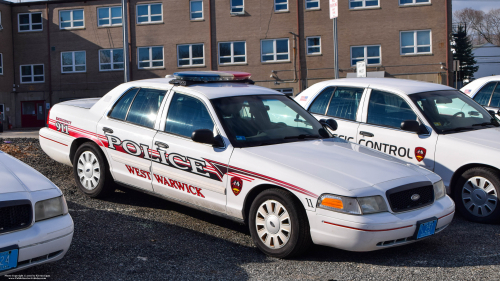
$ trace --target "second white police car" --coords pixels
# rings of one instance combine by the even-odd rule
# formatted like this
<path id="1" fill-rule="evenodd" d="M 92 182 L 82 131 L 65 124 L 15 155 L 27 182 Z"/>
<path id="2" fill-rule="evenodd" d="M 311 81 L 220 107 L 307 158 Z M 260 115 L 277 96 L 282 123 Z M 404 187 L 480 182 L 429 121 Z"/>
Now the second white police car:
<path id="1" fill-rule="evenodd" d="M 113 191 L 115 182 L 173 201 L 248 224 L 253 239 L 258 248 L 268 255 L 282 258 L 300 254 L 308 248 L 311 242 L 352 251 L 370 251 L 414 242 L 439 232 L 449 225 L 454 215 L 454 203 L 445 193 L 445 188 L 439 176 L 427 170 L 357 144 L 333 137 L 325 127 L 335 129 L 336 123 L 332 119 L 319 122 L 292 99 L 275 91 L 253 85 L 247 73 L 210 72 L 181 72 L 172 77 L 131 82 L 120 85 L 100 99 L 75 100 L 57 104 L 50 111 L 49 128 L 40 129 L 40 142 L 43 149 L 53 159 L 74 167 L 75 180 L 81 191 L 91 197 L 101 197 Z"/>

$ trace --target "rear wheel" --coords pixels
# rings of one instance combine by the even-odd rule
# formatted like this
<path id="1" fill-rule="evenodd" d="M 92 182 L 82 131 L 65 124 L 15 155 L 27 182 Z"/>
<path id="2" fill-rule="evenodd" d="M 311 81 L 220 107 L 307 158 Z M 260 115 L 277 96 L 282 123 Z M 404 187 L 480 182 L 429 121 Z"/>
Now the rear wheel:
<path id="1" fill-rule="evenodd" d="M 490 168 L 482 167 L 475 167 L 464 172 L 455 186 L 454 193 L 454 197 L 457 208 L 464 217 L 471 221 L 483 223 L 494 223 L 500 221 L 500 206 L 499 202 L 500 188 L 500 179 L 498 171 Z"/>
<path id="2" fill-rule="evenodd" d="M 114 183 L 107 164 L 99 147 L 93 143 L 87 141 L 78 148 L 75 154 L 73 164 L 74 173 L 76 184 L 81 191 L 88 196 L 94 198 L 104 198 L 114 191 Z"/>

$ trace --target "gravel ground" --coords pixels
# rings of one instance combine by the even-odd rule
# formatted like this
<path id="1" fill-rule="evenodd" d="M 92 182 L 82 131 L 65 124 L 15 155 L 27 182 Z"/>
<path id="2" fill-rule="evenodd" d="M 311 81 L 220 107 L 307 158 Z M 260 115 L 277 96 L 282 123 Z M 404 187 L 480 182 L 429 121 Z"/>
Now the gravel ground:
<path id="1" fill-rule="evenodd" d="M 266 257 L 254 246 L 247 228 L 235 222 L 214 216 L 125 188 L 116 191 L 113 196 L 105 201 L 87 198 L 78 191 L 73 179 L 72 168 L 53 161 L 40 148 L 38 139 L 0 139 L 0 150 L 8 151 L 43 174 L 60 187 L 67 199 L 70 212 L 75 224 L 75 231 L 72 244 L 66 256 L 60 261 L 31 268 L 17 273 L 21 275 L 49 275 L 48 280 L 198 280 L 202 279 L 219 280 L 225 279 L 282 280 L 460 280 L 500 280 L 500 226 L 471 223 L 457 215 L 451 225 L 439 235 L 410 245 L 366 253 L 354 253 L 321 246 L 313 246 L 308 253 L 296 259 L 284 260 Z M 5 140 L 12 142 L 4 145 Z"/>

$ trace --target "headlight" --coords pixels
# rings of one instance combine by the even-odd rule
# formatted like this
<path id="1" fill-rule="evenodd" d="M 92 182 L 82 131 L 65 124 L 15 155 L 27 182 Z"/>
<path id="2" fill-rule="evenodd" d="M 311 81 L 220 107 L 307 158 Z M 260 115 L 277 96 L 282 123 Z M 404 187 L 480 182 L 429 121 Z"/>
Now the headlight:
<path id="1" fill-rule="evenodd" d="M 433 184 L 434 194 L 435 200 L 437 200 L 445 196 L 446 194 L 446 189 L 444 184 L 442 180 L 439 181 Z"/>
<path id="2" fill-rule="evenodd" d="M 58 216 L 67 214 L 68 210 L 66 202 L 64 196 L 54 198 L 37 202 L 35 205 L 35 222 Z"/>
<path id="3" fill-rule="evenodd" d="M 323 194 L 318 201 L 317 207 L 329 210 L 350 214 L 358 215 L 375 213 L 388 211 L 387 205 L 384 200 L 381 196 L 375 196 L 355 198 L 341 196 L 328 194 Z"/>

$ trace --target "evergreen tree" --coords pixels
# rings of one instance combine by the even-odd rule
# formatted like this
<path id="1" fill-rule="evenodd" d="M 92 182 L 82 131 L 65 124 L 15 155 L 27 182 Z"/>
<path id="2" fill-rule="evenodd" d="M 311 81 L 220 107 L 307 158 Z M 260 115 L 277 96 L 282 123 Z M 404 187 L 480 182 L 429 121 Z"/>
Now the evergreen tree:
<path id="1" fill-rule="evenodd" d="M 458 74 L 458 80 L 462 81 L 466 78 L 472 78 L 474 73 L 478 70 L 479 66 L 475 66 L 476 61 L 472 52 L 472 43 L 467 34 L 463 25 L 459 25 L 457 32 L 454 36 L 454 43 L 455 41 L 453 59 L 460 61 L 460 70 Z"/>

